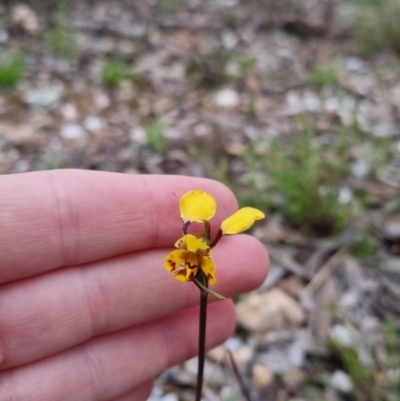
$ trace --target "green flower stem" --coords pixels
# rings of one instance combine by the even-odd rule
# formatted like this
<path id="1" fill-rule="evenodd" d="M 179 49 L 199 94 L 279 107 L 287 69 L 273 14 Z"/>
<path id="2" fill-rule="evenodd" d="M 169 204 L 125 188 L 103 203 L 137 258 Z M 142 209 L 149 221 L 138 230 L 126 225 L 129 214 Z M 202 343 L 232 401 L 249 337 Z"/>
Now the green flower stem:
<path id="1" fill-rule="evenodd" d="M 196 392 L 195 401 L 201 401 L 203 380 L 204 369 L 205 355 L 206 327 L 207 311 L 207 306 L 208 296 L 207 292 L 200 291 L 200 314 L 199 333 L 198 356 L 198 370 L 197 377 Z"/>

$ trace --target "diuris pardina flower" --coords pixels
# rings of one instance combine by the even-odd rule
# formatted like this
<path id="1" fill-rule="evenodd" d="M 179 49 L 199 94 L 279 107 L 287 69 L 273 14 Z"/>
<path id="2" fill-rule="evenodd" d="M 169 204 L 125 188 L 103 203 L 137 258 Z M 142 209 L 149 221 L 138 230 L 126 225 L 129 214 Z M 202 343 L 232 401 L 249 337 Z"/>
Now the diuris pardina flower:
<path id="1" fill-rule="evenodd" d="M 214 264 L 212 260 L 212 248 L 216 245 L 223 235 L 230 235 L 240 233 L 251 227 L 255 221 L 264 218 L 264 214 L 259 210 L 247 207 L 241 209 L 223 221 L 214 238 L 211 240 L 210 220 L 214 217 L 217 207 L 215 199 L 209 194 L 200 190 L 195 190 L 186 193 L 182 196 L 179 203 L 180 215 L 183 221 L 183 236 L 175 244 L 176 249 L 168 254 L 164 262 L 164 267 L 167 271 L 172 272 L 177 280 L 184 282 L 193 281 L 200 290 L 200 307 L 198 372 L 195 401 L 201 401 L 205 354 L 207 299 L 208 293 L 219 299 L 225 298 L 210 290 L 207 285 L 216 283 Z M 199 238 L 187 232 L 193 222 L 205 224 L 203 230 Z"/>
<path id="2" fill-rule="evenodd" d="M 183 237 L 178 240 L 175 245 L 177 249 L 168 254 L 165 260 L 164 266 L 166 270 L 173 273 L 176 279 L 183 282 L 196 281 L 195 279 L 200 273 L 204 274 L 208 284 L 213 284 L 216 282 L 215 273 L 215 266 L 211 259 L 212 255 L 212 249 L 223 235 L 228 235 L 237 234 L 247 230 L 253 225 L 255 221 L 264 218 L 264 213 L 254 208 L 246 207 L 241 209 L 223 221 L 220 228 L 214 238 L 211 240 L 210 226 L 209 220 L 213 218 L 216 212 L 217 207 L 215 199 L 209 194 L 200 190 L 195 190 L 186 193 L 181 197 L 179 205 L 180 211 L 180 215 L 183 221 Z M 187 233 L 189 227 L 192 222 L 203 223 L 204 227 L 203 232 L 199 238 Z"/>

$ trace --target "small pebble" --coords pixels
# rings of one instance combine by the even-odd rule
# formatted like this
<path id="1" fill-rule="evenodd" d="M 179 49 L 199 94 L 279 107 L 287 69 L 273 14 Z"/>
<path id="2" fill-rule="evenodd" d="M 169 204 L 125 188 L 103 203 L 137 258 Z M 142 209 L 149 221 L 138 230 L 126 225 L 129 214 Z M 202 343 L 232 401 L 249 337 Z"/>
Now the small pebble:
<path id="1" fill-rule="evenodd" d="M 338 342 L 341 346 L 346 347 L 351 347 L 354 345 L 355 341 L 354 337 L 350 329 L 347 327 L 343 325 L 338 324 L 334 326 L 333 326 L 329 333 L 329 337 L 334 341 Z"/>
<path id="2" fill-rule="evenodd" d="M 5 44 L 7 43 L 9 39 L 9 35 L 7 31 L 5 30 L 1 30 L 0 28 L 0 44 Z"/>
<path id="3" fill-rule="evenodd" d="M 233 358 L 237 365 L 241 366 L 245 365 L 250 362 L 253 357 L 254 353 L 252 347 L 244 345 L 240 348 L 232 353 Z"/>
<path id="4" fill-rule="evenodd" d="M 142 126 L 138 126 L 133 128 L 132 129 L 129 136 L 131 140 L 140 144 L 146 144 L 147 142 L 147 135 L 145 130 Z"/>
<path id="5" fill-rule="evenodd" d="M 350 310 L 355 308 L 359 303 L 360 299 L 360 295 L 358 291 L 356 290 L 349 290 L 349 291 L 343 294 L 339 302 L 341 307 L 346 310 Z"/>
<path id="6" fill-rule="evenodd" d="M 368 68 L 366 62 L 360 58 L 358 57 L 351 57 L 346 60 L 345 66 L 348 71 L 353 72 L 360 73 L 364 73 L 368 72 Z"/>
<path id="7" fill-rule="evenodd" d="M 367 177 L 370 172 L 370 165 L 367 161 L 360 159 L 359 159 L 352 164 L 352 175 L 358 178 L 363 178 Z"/>
<path id="8" fill-rule="evenodd" d="M 24 95 L 24 99 L 25 103 L 33 106 L 44 107 L 50 107 L 57 103 L 60 99 L 63 94 L 63 86 L 54 86 L 46 88 L 38 89 L 32 89 L 27 91 Z"/>
<path id="9" fill-rule="evenodd" d="M 14 165 L 14 172 L 17 173 L 22 173 L 28 171 L 30 167 L 30 164 L 25 160 L 18 160 Z"/>
<path id="10" fill-rule="evenodd" d="M 346 187 L 342 187 L 339 192 L 339 197 L 338 199 L 339 203 L 344 204 L 346 204 L 350 202 L 352 198 L 353 194 L 352 190 L 350 188 Z"/>
<path id="11" fill-rule="evenodd" d="M 239 94 L 234 90 L 230 88 L 224 88 L 215 94 L 214 98 L 214 102 L 218 107 L 231 108 L 238 106 L 240 99 Z"/>
<path id="12" fill-rule="evenodd" d="M 330 381 L 330 384 L 332 388 L 342 393 L 347 394 L 348 394 L 352 392 L 353 386 L 351 379 L 346 373 L 340 370 L 336 370 L 333 374 Z"/>
<path id="13" fill-rule="evenodd" d="M 67 104 L 63 104 L 60 108 L 60 112 L 65 120 L 69 120 L 72 121 L 76 120 L 78 116 L 78 112 L 76 107 L 74 104 L 70 103 L 65 103 Z"/>
<path id="14" fill-rule="evenodd" d="M 76 124 L 71 123 L 61 126 L 60 130 L 60 134 L 63 138 L 72 140 L 81 138 L 85 135 L 85 131 L 84 130 L 81 126 L 77 124 Z"/>
<path id="15" fill-rule="evenodd" d="M 235 337 L 230 337 L 224 344 L 225 348 L 231 351 L 236 351 L 240 349 L 243 345 L 243 342 L 239 339 Z"/>
<path id="16" fill-rule="evenodd" d="M 103 125 L 102 121 L 99 117 L 92 115 L 86 117 L 83 123 L 84 127 L 89 131 L 94 132 L 100 131 L 102 129 Z"/>
<path id="17" fill-rule="evenodd" d="M 272 383 L 274 379 L 274 375 L 271 370 L 267 367 L 259 364 L 257 364 L 253 366 L 252 371 L 252 382 L 255 388 L 259 390 L 266 388 Z"/>

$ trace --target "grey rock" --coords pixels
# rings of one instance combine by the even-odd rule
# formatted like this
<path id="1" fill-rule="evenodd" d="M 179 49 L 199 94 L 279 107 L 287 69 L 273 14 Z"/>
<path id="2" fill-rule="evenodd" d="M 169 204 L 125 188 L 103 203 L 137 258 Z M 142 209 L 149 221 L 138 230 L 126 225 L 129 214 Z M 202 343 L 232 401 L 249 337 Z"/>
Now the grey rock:
<path id="1" fill-rule="evenodd" d="M 272 265 L 270 269 L 267 277 L 263 284 L 261 286 L 259 290 L 261 291 L 270 289 L 276 285 L 282 278 L 285 275 L 286 271 L 285 269 L 279 266 L 273 265 Z"/>
<path id="2" fill-rule="evenodd" d="M 355 345 L 355 339 L 353 334 L 351 330 L 346 326 L 340 324 L 336 324 L 338 325 L 333 326 L 330 331 L 329 333 L 329 337 L 333 340 L 337 342 L 344 347 L 351 347 Z"/>
<path id="3" fill-rule="evenodd" d="M 353 388 L 353 384 L 350 377 L 345 372 L 340 370 L 336 370 L 333 374 L 330 380 L 330 384 L 332 388 L 342 393 L 347 394 L 351 393 Z"/>
<path id="4" fill-rule="evenodd" d="M 72 66 L 71 62 L 69 60 L 61 59 L 57 59 L 54 66 L 56 73 L 60 74 L 59 75 L 64 77 L 71 73 L 73 69 Z"/>
<path id="5" fill-rule="evenodd" d="M 28 162 L 25 160 L 18 160 L 14 165 L 14 172 L 16 173 L 20 173 L 25 172 L 29 170 L 30 166 L 29 162 Z"/>
<path id="6" fill-rule="evenodd" d="M 350 310 L 353 309 L 359 304 L 360 300 L 360 294 L 358 290 L 357 289 L 353 289 L 343 294 L 341 298 L 339 303 L 342 308 L 346 310 Z"/>
<path id="7" fill-rule="evenodd" d="M 304 106 L 306 110 L 311 111 L 316 111 L 320 109 L 321 103 L 319 97 L 313 92 L 309 91 L 305 93 L 304 93 L 302 101 Z"/>
<path id="8" fill-rule="evenodd" d="M 229 350 L 232 351 L 236 351 L 240 349 L 244 344 L 243 345 L 243 341 L 236 337 L 231 337 L 224 343 L 224 347 Z"/>
<path id="9" fill-rule="evenodd" d="M 400 215 L 397 215 L 392 217 L 384 223 L 383 230 L 385 237 L 389 238 L 393 240 L 400 240 Z"/>
<path id="10" fill-rule="evenodd" d="M 352 175 L 358 178 L 363 178 L 367 177 L 370 172 L 371 168 L 369 163 L 366 161 L 361 159 L 357 159 L 352 165 Z"/>
<path id="11" fill-rule="evenodd" d="M 0 44 L 6 44 L 9 40 L 9 35 L 7 31 L 5 30 L 0 29 Z"/>
<path id="12" fill-rule="evenodd" d="M 57 85 L 59 86 L 54 86 L 46 88 L 28 90 L 23 96 L 24 102 L 30 105 L 35 106 L 48 108 L 54 106 L 60 100 L 62 96 L 64 91 L 62 85 Z"/>
<path id="13" fill-rule="evenodd" d="M 393 136 L 397 134 L 399 130 L 396 124 L 395 124 L 391 122 L 381 122 L 374 127 L 372 132 L 376 137 L 383 138 L 388 138 Z"/>
<path id="14" fill-rule="evenodd" d="M 61 126 L 60 130 L 60 134 L 63 138 L 71 140 L 75 139 L 79 139 L 83 137 L 84 137 L 85 133 L 84 129 L 79 125 L 77 124 L 69 123 L 62 126 Z"/>
<path id="15" fill-rule="evenodd" d="M 216 106 L 226 108 L 233 108 L 239 105 L 240 99 L 239 95 L 234 89 L 230 88 L 224 88 L 217 92 L 214 97 L 214 102 Z"/>
<path id="16" fill-rule="evenodd" d="M 273 372 L 279 374 L 284 373 L 296 366 L 293 365 L 293 360 L 290 359 L 289 354 L 289 350 L 290 346 L 275 346 L 270 348 L 267 352 L 259 354 L 257 358 L 258 363 L 267 367 Z"/>
<path id="17" fill-rule="evenodd" d="M 294 367 L 300 368 L 304 366 L 305 361 L 306 357 L 306 353 L 304 348 L 301 342 L 297 341 L 294 341 L 288 348 L 288 358 L 293 368 Z"/>
<path id="18" fill-rule="evenodd" d="M 380 332 L 379 331 L 381 328 L 381 322 L 376 317 L 372 316 L 367 316 L 362 319 L 360 323 L 361 329 L 364 332 L 368 334 Z"/>
<path id="19" fill-rule="evenodd" d="M 351 57 L 346 60 L 345 66 L 347 70 L 351 72 L 362 73 L 367 73 L 368 71 L 368 67 L 366 62 L 360 58 L 358 57 Z"/>
<path id="20" fill-rule="evenodd" d="M 67 104 L 63 104 L 59 109 L 60 112 L 65 120 L 68 120 L 73 121 L 77 119 L 78 115 L 78 111 L 75 105 L 71 103 L 65 103 Z"/>
<path id="21" fill-rule="evenodd" d="M 234 32 L 230 30 L 227 30 L 222 33 L 222 42 L 225 48 L 229 49 L 233 49 L 236 45 L 238 42 L 238 38 L 235 32 Z"/>
<path id="22" fill-rule="evenodd" d="M 225 384 L 225 375 L 223 369 L 218 365 L 206 360 L 204 367 L 204 376 L 209 377 L 212 382 L 221 385 Z M 184 368 L 186 372 L 190 373 L 195 377 L 197 376 L 198 364 L 198 358 L 196 357 L 185 362 Z"/>
<path id="23" fill-rule="evenodd" d="M 351 201 L 353 197 L 353 193 L 351 189 L 348 187 L 342 187 L 339 192 L 339 196 L 338 199 L 339 203 L 343 204 L 347 204 Z"/>
<path id="24" fill-rule="evenodd" d="M 97 132 L 101 130 L 103 126 L 103 122 L 102 121 L 99 117 L 92 115 L 86 117 L 83 123 L 84 127 L 89 131 L 93 132 Z"/>

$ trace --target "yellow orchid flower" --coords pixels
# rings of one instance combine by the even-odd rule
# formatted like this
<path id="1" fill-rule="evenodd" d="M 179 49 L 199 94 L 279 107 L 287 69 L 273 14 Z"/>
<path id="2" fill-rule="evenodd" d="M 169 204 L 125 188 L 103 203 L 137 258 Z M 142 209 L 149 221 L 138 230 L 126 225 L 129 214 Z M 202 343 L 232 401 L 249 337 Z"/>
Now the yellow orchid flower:
<path id="1" fill-rule="evenodd" d="M 196 222 L 201 223 L 205 221 L 209 221 L 215 215 L 217 206 L 214 198 L 209 194 L 200 190 L 194 190 L 186 193 L 181 197 L 179 206 L 180 210 L 180 215 L 183 220 L 185 224 L 189 222 Z"/>
<path id="2" fill-rule="evenodd" d="M 215 273 L 215 267 L 213 261 L 211 260 L 212 252 L 210 246 L 202 239 L 200 239 L 191 234 L 187 234 L 178 240 L 175 244 L 177 249 L 168 254 L 164 262 L 164 268 L 168 271 L 173 273 L 175 278 L 180 281 L 185 282 L 193 281 L 197 274 L 199 269 L 201 269 L 206 277 L 209 284 L 213 284 L 216 282 Z"/>
<path id="3" fill-rule="evenodd" d="M 264 218 L 264 213 L 254 208 L 246 207 L 239 210 L 222 222 L 221 226 L 212 240 L 209 220 L 215 215 L 217 206 L 214 198 L 209 194 L 200 190 L 194 190 L 184 194 L 181 198 L 179 203 L 180 215 L 183 220 L 183 236 L 175 244 L 176 249 L 168 254 L 164 261 L 164 267 L 168 272 L 172 272 L 177 280 L 184 282 L 192 281 L 200 290 L 200 319 L 198 373 L 195 400 L 201 401 L 205 354 L 207 303 L 207 296 L 211 295 L 218 299 L 224 299 L 223 296 L 210 290 L 208 286 L 216 283 L 214 263 L 211 259 L 212 255 L 212 248 L 216 245 L 223 235 L 228 235 L 240 233 L 250 228 L 256 220 Z M 204 225 L 200 238 L 186 232 L 193 221 Z"/>
<path id="4" fill-rule="evenodd" d="M 250 228 L 256 220 L 260 220 L 266 216 L 257 209 L 248 207 L 242 208 L 223 221 L 220 228 L 211 242 L 210 235 L 210 227 L 209 220 L 215 215 L 217 206 L 214 198 L 209 194 L 200 190 L 194 190 L 186 193 L 181 197 L 179 205 L 181 217 L 184 223 L 183 228 L 183 234 L 185 235 L 174 244 L 177 249 L 168 254 L 164 262 L 164 267 L 167 271 L 172 272 L 177 280 L 184 282 L 194 281 L 199 286 L 199 281 L 195 279 L 203 273 L 208 285 L 216 283 L 214 264 L 211 259 L 211 249 L 216 245 L 223 235 L 230 235 L 240 233 Z M 189 225 L 194 222 L 204 223 L 204 228 L 200 238 L 187 233 Z"/>
<path id="5" fill-rule="evenodd" d="M 240 209 L 232 215 L 223 221 L 221 225 L 221 230 L 223 234 L 230 234 L 228 235 L 237 234 L 243 232 L 250 228 L 256 220 L 264 219 L 265 215 L 264 213 L 257 209 L 249 207 L 245 207 Z"/>

